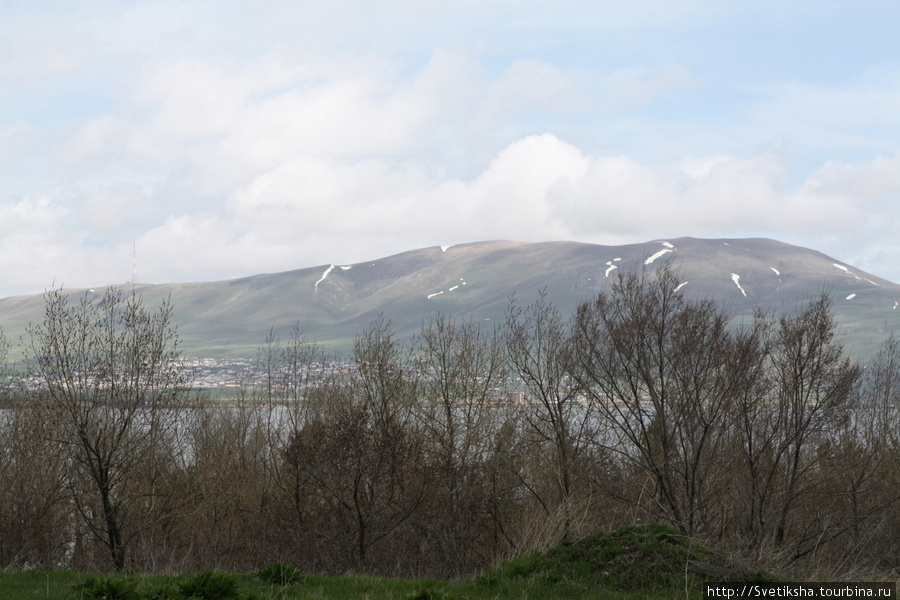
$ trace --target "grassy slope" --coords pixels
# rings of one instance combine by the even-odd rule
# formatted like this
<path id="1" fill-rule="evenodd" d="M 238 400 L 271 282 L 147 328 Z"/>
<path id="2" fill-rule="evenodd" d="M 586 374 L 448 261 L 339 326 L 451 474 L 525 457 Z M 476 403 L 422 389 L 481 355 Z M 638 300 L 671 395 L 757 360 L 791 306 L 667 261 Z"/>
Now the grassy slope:
<path id="1" fill-rule="evenodd" d="M 340 576 L 301 575 L 298 581 L 285 585 L 268 582 L 252 574 L 213 576 L 231 580 L 235 585 L 235 594 L 219 596 L 224 600 L 277 599 L 351 599 L 360 598 L 400 600 L 455 599 L 621 599 L 686 597 L 700 599 L 702 585 L 707 582 L 772 580 L 766 574 L 736 564 L 724 556 L 684 538 L 665 526 L 650 525 L 641 527 L 624 527 L 611 533 L 594 535 L 573 544 L 522 556 L 470 578 L 449 581 L 430 579 L 381 578 L 355 574 Z M 132 600 L 160 600 L 186 598 L 186 585 L 197 581 L 197 575 L 168 576 L 120 575 L 100 578 L 63 572 L 24 571 L 15 573 L 0 573 L 0 594 L 9 600 L 28 599 L 110 598 L 109 589 L 132 589 Z M 84 589 L 96 591 L 94 596 L 88 596 Z M 107 591 L 106 597 L 96 593 L 101 590 Z"/>
<path id="2" fill-rule="evenodd" d="M 263 582 L 248 574 L 237 575 L 238 594 L 234 600 L 314 600 L 357 600 L 363 598 L 371 600 L 406 600 L 451 599 L 496 600 L 528 598 L 533 600 L 568 599 L 632 600 L 651 598 L 671 598 L 671 591 L 660 590 L 653 594 L 642 592 L 627 593 L 598 589 L 590 590 L 581 585 L 555 582 L 551 583 L 536 581 L 510 581 L 492 587 L 469 581 L 456 582 L 427 579 L 378 578 L 355 574 L 340 576 L 309 576 L 304 583 L 284 587 Z M 88 600 L 76 590 L 77 584 L 85 580 L 85 576 L 64 572 L 23 572 L 19 573 L 0 573 L 0 596 L 6 600 Z M 175 578 L 163 576 L 136 576 L 137 585 L 135 598 L 180 598 L 177 595 L 166 596 L 166 590 L 177 593 Z"/>

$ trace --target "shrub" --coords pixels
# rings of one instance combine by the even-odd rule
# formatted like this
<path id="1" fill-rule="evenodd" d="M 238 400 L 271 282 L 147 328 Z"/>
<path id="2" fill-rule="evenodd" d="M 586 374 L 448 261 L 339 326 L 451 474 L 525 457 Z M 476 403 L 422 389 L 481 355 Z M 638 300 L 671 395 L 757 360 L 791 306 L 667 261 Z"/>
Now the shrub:
<path id="1" fill-rule="evenodd" d="M 122 577 L 105 577 L 91 576 L 76 586 L 76 590 L 84 600 L 139 600 L 139 595 L 137 591 L 137 582 L 131 579 L 127 579 Z"/>
<path id="2" fill-rule="evenodd" d="M 303 582 L 306 576 L 300 571 L 289 565 L 279 562 L 266 565 L 264 568 L 255 573 L 256 576 L 266 582 L 275 585 L 288 586 Z"/>
<path id="3" fill-rule="evenodd" d="M 435 590 L 429 586 L 423 586 L 405 600 L 453 600 L 453 598 L 442 592 Z"/>
<path id="4" fill-rule="evenodd" d="M 734 563 L 727 557 L 695 542 L 665 525 L 651 525 L 622 527 L 610 533 L 601 533 L 587 537 L 577 542 L 518 557 L 482 574 L 476 581 L 481 584 L 494 585 L 500 580 L 537 578 L 547 583 L 576 582 L 592 585 L 599 584 L 609 588 L 626 591 L 688 587 L 696 587 L 703 582 L 773 580 L 768 574 Z"/>
<path id="5" fill-rule="evenodd" d="M 186 598 L 205 600 L 232 600 L 238 597 L 236 580 L 233 575 L 209 571 L 205 571 L 192 576 L 179 583 L 179 589 Z"/>

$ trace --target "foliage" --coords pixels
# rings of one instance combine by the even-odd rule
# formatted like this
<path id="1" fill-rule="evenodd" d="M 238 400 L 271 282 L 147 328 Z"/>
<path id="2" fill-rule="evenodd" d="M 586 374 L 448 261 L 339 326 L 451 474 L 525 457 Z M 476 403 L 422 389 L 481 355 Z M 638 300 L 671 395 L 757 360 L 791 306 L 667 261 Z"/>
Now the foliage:
<path id="1" fill-rule="evenodd" d="M 727 557 L 693 541 L 668 526 L 653 524 L 642 526 L 626 526 L 609 533 L 598 533 L 571 544 L 561 545 L 544 552 L 537 552 L 515 558 L 480 576 L 479 580 L 488 584 L 491 580 L 536 578 L 552 582 L 575 581 L 591 585 L 623 591 L 635 591 L 690 588 L 696 590 L 700 584 L 707 582 L 732 582 L 772 580 L 768 574 L 735 564 Z"/>
<path id="2" fill-rule="evenodd" d="M 233 574 L 209 571 L 205 571 L 200 573 L 188 576 L 177 584 L 184 597 L 191 599 L 204 600 L 230 600 L 238 598 L 237 580 Z"/>
<path id="3" fill-rule="evenodd" d="M 137 590 L 138 584 L 134 579 L 121 576 L 90 576 L 75 587 L 81 598 L 85 600 L 139 600 L 143 598 Z"/>
<path id="4" fill-rule="evenodd" d="M 408 596 L 406 600 L 453 600 L 454 597 L 435 589 L 431 586 L 426 585 L 422 585 L 416 592 L 409 596 Z"/>
<path id="5" fill-rule="evenodd" d="M 303 582 L 305 579 L 306 575 L 292 566 L 279 562 L 268 564 L 262 569 L 256 572 L 256 576 L 263 580 L 273 585 L 288 586 Z"/>

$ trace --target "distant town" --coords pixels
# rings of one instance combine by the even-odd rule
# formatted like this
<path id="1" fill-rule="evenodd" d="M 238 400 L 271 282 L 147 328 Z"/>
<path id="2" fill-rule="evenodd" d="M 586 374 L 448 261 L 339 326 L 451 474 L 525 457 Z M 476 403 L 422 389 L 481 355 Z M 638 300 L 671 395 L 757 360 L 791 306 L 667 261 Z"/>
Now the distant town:
<path id="1" fill-rule="evenodd" d="M 240 358 L 222 359 L 193 357 L 184 361 L 185 366 L 193 370 L 194 374 L 193 387 L 201 389 L 210 389 L 236 387 L 243 383 L 256 384 L 262 384 L 265 380 L 265 373 L 254 367 L 253 359 Z"/>

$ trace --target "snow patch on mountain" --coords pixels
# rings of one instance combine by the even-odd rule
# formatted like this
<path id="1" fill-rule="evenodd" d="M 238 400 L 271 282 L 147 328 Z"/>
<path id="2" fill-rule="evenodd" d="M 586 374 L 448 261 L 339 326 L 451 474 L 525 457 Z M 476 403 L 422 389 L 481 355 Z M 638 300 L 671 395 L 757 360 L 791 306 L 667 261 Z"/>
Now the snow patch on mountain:
<path id="1" fill-rule="evenodd" d="M 740 283 L 740 275 L 733 273 L 731 275 L 732 280 L 744 296 L 744 297 L 748 297 L 746 292 L 743 288 Z"/>
<path id="2" fill-rule="evenodd" d="M 774 267 L 770 267 L 770 268 L 776 275 L 780 277 L 780 271 Z"/>
<path id="3" fill-rule="evenodd" d="M 441 245 L 440 248 L 442 252 L 446 252 L 452 245 Z"/>
<path id="4" fill-rule="evenodd" d="M 352 269 L 352 265 L 347 265 L 349 266 L 340 266 L 340 269 L 345 271 L 348 270 Z"/>
<path id="5" fill-rule="evenodd" d="M 644 264 L 647 265 L 652 264 L 654 261 L 668 253 L 676 251 L 676 248 L 670 242 L 664 241 L 659 241 L 659 243 L 664 246 L 664 248 L 646 259 Z"/>
<path id="6" fill-rule="evenodd" d="M 644 264 L 647 265 L 652 264 L 656 260 L 664 255 L 673 251 L 673 250 L 666 248 L 659 251 L 646 259 Z"/>
<path id="7" fill-rule="evenodd" d="M 315 284 L 314 288 L 317 292 L 318 285 L 327 278 L 330 273 L 335 269 L 335 265 L 331 264 L 325 271 L 321 277 Z"/>
<path id="8" fill-rule="evenodd" d="M 451 292 L 458 289 L 462 285 L 466 285 L 467 283 L 464 278 L 459 278 L 460 284 L 457 284 L 451 287 L 447 290 L 442 290 L 438 292 L 427 295 L 427 299 L 430 299 L 434 297 L 445 293 L 446 292 Z"/>
<path id="9" fill-rule="evenodd" d="M 833 267 L 834 266 L 839 269 L 852 276 L 856 279 L 861 281 L 865 281 L 869 283 L 878 287 L 882 287 L 878 283 L 862 277 L 856 274 L 851 271 L 845 266 L 837 263 L 833 263 Z"/>
<path id="10" fill-rule="evenodd" d="M 676 292 L 689 283 L 688 281 L 685 281 L 676 286 L 676 288 L 672 291 Z"/>
<path id="11" fill-rule="evenodd" d="M 844 299 L 849 300 L 850 300 L 856 297 L 856 293 L 851 293 Z"/>
<path id="12" fill-rule="evenodd" d="M 612 261 L 607 261 L 606 265 L 608 267 L 605 272 L 605 276 L 608 278 L 610 273 L 614 270 L 618 268 L 616 264 L 615 266 Z"/>

